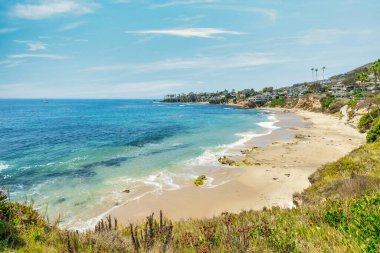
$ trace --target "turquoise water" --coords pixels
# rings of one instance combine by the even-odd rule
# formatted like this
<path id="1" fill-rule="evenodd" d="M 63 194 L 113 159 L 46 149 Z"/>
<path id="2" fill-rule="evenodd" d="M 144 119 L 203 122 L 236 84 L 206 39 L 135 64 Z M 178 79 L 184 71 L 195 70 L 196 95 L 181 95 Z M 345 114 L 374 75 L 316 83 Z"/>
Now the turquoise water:
<path id="1" fill-rule="evenodd" d="M 194 178 L 200 174 L 211 175 L 205 187 L 213 187 L 225 180 L 211 176 L 222 166 L 216 162 L 219 156 L 234 151 L 256 135 L 269 133 L 274 117 L 262 111 L 242 110 L 227 106 L 188 104 L 171 104 L 161 103 L 151 100 L 48 100 L 0 100 L 0 186 L 10 192 L 11 199 L 20 201 L 33 200 L 35 207 L 41 210 L 47 210 L 50 218 L 54 219 L 60 214 L 64 225 L 71 227 L 80 227 L 93 222 L 93 218 L 116 206 L 153 191 L 174 190 L 191 184 Z M 129 193 L 122 192 L 130 189 Z"/>

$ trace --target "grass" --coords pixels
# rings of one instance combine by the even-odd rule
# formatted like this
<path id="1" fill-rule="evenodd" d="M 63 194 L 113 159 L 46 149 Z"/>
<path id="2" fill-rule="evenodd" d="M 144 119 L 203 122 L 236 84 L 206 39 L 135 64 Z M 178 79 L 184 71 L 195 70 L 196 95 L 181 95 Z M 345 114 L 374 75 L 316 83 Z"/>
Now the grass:
<path id="1" fill-rule="evenodd" d="M 172 222 L 164 218 L 161 212 L 156 220 L 153 214 L 148 216 L 145 223 L 123 227 L 118 225 L 117 220 L 107 217 L 99 223 L 94 230 L 81 233 L 59 229 L 56 224 L 50 224 L 37 212 L 27 205 L 8 202 L 4 194 L 0 194 L 0 252 L 380 252 L 380 141 L 371 144 L 367 144 L 335 162 L 327 164 L 318 169 L 310 178 L 312 185 L 303 192 L 296 195 L 302 202 L 298 208 L 286 209 L 275 207 L 258 211 L 248 211 L 237 214 L 225 213 L 211 219 L 199 219 L 176 222 Z M 205 181 L 204 176 L 199 181 Z"/>
<path id="2" fill-rule="evenodd" d="M 302 198 L 304 203 L 313 204 L 317 204 L 322 200 L 327 198 L 334 199 L 339 199 L 347 197 L 352 197 L 365 194 L 369 194 L 380 190 L 380 142 L 365 145 L 353 151 L 349 154 L 339 159 L 338 161 L 324 165 L 309 177 L 309 181 L 313 184 L 302 193 Z"/>

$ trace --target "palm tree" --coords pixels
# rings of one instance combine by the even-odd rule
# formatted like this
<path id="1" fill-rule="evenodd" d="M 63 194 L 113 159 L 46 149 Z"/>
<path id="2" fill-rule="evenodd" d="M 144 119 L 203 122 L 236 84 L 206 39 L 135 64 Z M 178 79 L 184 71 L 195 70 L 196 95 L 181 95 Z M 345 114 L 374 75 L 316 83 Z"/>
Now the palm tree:
<path id="1" fill-rule="evenodd" d="M 311 69 L 312 73 L 312 78 L 314 82 L 314 70 L 316 69 L 312 68 Z"/>
<path id="2" fill-rule="evenodd" d="M 315 69 L 316 75 L 316 81 L 318 81 L 318 68 Z"/>
<path id="3" fill-rule="evenodd" d="M 363 92 L 363 87 L 364 87 L 366 83 L 370 81 L 369 75 L 366 73 L 365 72 L 358 74 L 356 77 L 356 82 L 357 80 L 360 84 L 362 92 Z M 367 110 L 372 121 L 375 120 L 370 112 L 371 105 L 371 101 L 368 101 L 368 105 Z M 367 100 L 367 96 L 366 95 L 365 100 Z"/>
<path id="4" fill-rule="evenodd" d="M 377 93 L 377 82 L 379 78 L 380 74 L 380 59 L 379 59 L 373 63 L 369 70 L 374 76 L 375 80 L 374 79 L 375 85 L 375 100 L 378 110 L 378 116 L 380 117 L 379 103 L 379 99 Z"/>
<path id="5" fill-rule="evenodd" d="M 326 68 L 325 66 L 322 67 L 323 75 L 323 83 L 325 83 L 324 73 Z"/>

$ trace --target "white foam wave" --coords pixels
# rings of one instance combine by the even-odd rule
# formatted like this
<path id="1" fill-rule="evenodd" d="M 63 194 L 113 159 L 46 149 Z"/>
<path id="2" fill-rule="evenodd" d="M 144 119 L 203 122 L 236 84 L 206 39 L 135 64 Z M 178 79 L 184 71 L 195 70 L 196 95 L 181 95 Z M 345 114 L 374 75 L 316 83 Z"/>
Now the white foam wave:
<path id="1" fill-rule="evenodd" d="M 268 116 L 268 120 L 271 120 L 267 122 L 261 122 L 257 123 L 257 125 L 263 128 L 269 129 L 272 130 L 279 129 L 279 127 L 275 126 L 275 122 L 276 123 L 280 121 L 275 117 L 275 114 L 274 116 L 273 114 Z"/>
<path id="2" fill-rule="evenodd" d="M 9 165 L 2 161 L 0 161 L 0 171 L 1 171 L 5 170 L 9 168 Z"/>
<path id="3" fill-rule="evenodd" d="M 220 163 L 218 161 L 219 157 L 226 155 L 231 151 L 235 149 L 244 147 L 245 144 L 255 138 L 271 134 L 274 130 L 280 128 L 276 126 L 275 127 L 275 123 L 279 122 L 275 115 L 268 115 L 268 120 L 272 120 L 267 122 L 260 122 L 256 124 L 268 130 L 263 133 L 259 133 L 252 131 L 244 132 L 240 133 L 236 133 L 237 136 L 242 137 L 240 139 L 230 144 L 222 145 L 214 149 L 206 149 L 201 155 L 196 158 L 189 161 L 189 165 L 202 166 L 209 165 L 220 166 Z M 239 153 L 234 155 L 240 155 Z"/>
<path id="4" fill-rule="evenodd" d="M 157 190 L 162 191 L 165 187 L 165 190 L 175 190 L 180 189 L 180 186 L 178 184 L 174 183 L 173 176 L 171 175 L 167 172 L 162 171 L 154 175 L 151 175 L 146 178 L 143 180 L 144 184 L 155 186 Z"/>
<path id="5" fill-rule="evenodd" d="M 181 188 L 178 184 L 174 183 L 174 179 L 171 174 L 165 171 L 163 171 L 156 174 L 148 176 L 142 179 L 138 179 L 124 178 L 119 180 L 131 183 L 132 182 L 136 183 L 141 182 L 147 185 L 153 186 L 154 189 L 149 191 L 145 191 L 138 195 L 134 197 L 129 199 L 125 202 L 121 202 L 120 204 L 115 206 L 93 218 L 87 220 L 83 220 L 77 219 L 67 223 L 63 224 L 63 226 L 71 230 L 77 230 L 82 232 L 90 229 L 90 230 L 94 229 L 95 225 L 102 219 L 109 214 L 115 209 L 122 205 L 127 203 L 141 198 L 149 194 L 154 193 L 160 192 L 163 190 L 169 190 L 167 191 L 177 190 Z M 114 192 L 115 194 L 119 194 L 119 192 Z"/>

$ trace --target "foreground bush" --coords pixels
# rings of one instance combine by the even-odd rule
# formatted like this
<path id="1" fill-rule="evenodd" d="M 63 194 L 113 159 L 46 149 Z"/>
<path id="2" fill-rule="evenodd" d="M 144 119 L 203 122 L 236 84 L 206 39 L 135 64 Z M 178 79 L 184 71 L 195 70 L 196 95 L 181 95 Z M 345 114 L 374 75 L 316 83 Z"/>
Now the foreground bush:
<path id="1" fill-rule="evenodd" d="M 378 141 L 380 137 L 380 120 L 378 120 L 377 123 L 375 123 L 373 127 L 368 131 L 366 139 L 367 139 L 367 143 L 372 143 Z"/>
<path id="2" fill-rule="evenodd" d="M 358 127 L 359 131 L 363 133 L 370 129 L 372 126 L 374 122 L 378 117 L 378 113 L 379 109 L 373 109 L 372 111 L 366 114 L 361 117 L 357 127 Z"/>

